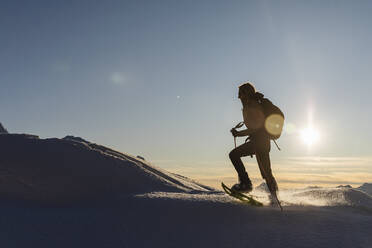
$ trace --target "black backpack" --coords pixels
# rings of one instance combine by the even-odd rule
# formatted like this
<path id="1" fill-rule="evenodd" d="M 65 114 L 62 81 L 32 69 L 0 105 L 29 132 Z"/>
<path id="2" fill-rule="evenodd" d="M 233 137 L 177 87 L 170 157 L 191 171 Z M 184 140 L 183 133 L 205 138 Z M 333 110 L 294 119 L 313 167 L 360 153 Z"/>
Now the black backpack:
<path id="1" fill-rule="evenodd" d="M 274 141 L 280 137 L 283 129 L 284 123 L 284 115 L 280 108 L 273 104 L 269 99 L 265 98 L 262 98 L 258 100 L 263 108 L 263 109 L 265 117 L 265 130 L 269 137 Z"/>

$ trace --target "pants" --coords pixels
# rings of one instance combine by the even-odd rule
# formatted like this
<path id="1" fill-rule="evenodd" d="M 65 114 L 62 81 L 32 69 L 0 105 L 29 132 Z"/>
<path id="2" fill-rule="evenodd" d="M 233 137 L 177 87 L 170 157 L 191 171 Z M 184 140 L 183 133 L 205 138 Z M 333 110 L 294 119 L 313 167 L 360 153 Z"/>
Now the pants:
<path id="1" fill-rule="evenodd" d="M 266 181 L 270 192 L 277 192 L 278 188 L 276 181 L 272 173 L 269 153 L 270 151 L 270 139 L 265 137 L 260 138 L 253 138 L 249 141 L 239 146 L 232 150 L 229 154 L 230 159 L 236 170 L 238 174 L 240 180 L 245 176 L 247 176 L 245 168 L 241 159 L 243 157 L 252 155 L 256 155 L 256 159 L 262 176 Z"/>

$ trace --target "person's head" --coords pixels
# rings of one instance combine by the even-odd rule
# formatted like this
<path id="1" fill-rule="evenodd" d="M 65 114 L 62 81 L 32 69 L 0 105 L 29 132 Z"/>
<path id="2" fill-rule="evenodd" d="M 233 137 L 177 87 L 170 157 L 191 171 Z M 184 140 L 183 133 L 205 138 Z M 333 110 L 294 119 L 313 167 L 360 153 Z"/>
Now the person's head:
<path id="1" fill-rule="evenodd" d="M 256 91 L 256 90 L 252 83 L 251 82 L 247 82 L 239 86 L 239 90 L 238 97 L 244 102 L 245 102 L 251 99 L 255 95 Z"/>

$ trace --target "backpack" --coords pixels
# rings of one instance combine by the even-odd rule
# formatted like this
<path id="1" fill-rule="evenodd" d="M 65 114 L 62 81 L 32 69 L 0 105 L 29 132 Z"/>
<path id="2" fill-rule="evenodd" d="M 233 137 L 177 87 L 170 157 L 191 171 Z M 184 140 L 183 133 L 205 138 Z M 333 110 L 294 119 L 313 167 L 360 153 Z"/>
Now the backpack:
<path id="1" fill-rule="evenodd" d="M 265 121 L 264 126 L 265 126 L 265 130 L 271 140 L 275 140 L 274 141 L 280 137 L 283 129 L 284 121 L 284 115 L 280 108 L 273 104 L 269 99 L 265 98 L 261 98 L 259 101 L 263 109 L 265 117 Z"/>

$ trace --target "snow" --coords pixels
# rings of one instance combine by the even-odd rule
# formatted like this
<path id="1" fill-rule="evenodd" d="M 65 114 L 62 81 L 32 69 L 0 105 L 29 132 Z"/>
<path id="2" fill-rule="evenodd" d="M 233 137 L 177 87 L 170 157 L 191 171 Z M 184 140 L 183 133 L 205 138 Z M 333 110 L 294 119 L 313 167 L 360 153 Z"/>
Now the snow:
<path id="1" fill-rule="evenodd" d="M 0 134 L 5 133 L 5 134 L 9 132 L 3 127 L 3 126 L 0 121 Z"/>
<path id="2" fill-rule="evenodd" d="M 280 191 L 279 195 L 284 205 L 283 213 L 276 206 L 255 207 L 244 205 L 219 190 L 206 186 L 180 175 L 165 171 L 140 158 L 115 151 L 106 147 L 70 135 L 62 139 L 41 139 L 32 135 L 0 134 L 0 196 L 2 217 L 0 219 L 0 241 L 2 247 L 190 247 L 368 247 L 372 247 L 372 207 L 371 184 L 365 184 L 358 188 L 342 187 L 329 188 L 313 187 Z M 267 193 L 264 185 L 260 185 L 251 193 L 258 199 L 267 204 Z"/>
<path id="3" fill-rule="evenodd" d="M 372 183 L 364 183 L 362 186 L 358 187 L 359 190 L 364 192 L 370 195 L 371 197 L 372 195 Z"/>

